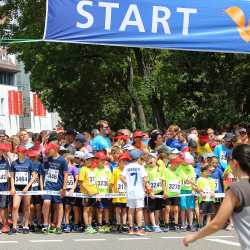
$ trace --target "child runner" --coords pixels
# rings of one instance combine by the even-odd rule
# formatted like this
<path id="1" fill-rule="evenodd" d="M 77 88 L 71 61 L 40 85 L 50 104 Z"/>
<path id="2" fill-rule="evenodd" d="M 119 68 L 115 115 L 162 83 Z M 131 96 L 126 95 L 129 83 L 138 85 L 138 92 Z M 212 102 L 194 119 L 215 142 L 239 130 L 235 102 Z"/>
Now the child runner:
<path id="1" fill-rule="evenodd" d="M 124 153 L 119 156 L 118 165 L 118 167 L 114 169 L 112 176 L 112 187 L 113 193 L 124 195 L 126 194 L 126 188 L 123 182 L 122 182 L 120 178 L 122 171 L 123 173 L 124 168 L 128 163 L 131 159 L 128 153 Z M 127 225 L 127 209 L 126 202 L 127 202 L 126 198 L 113 198 L 113 203 L 115 207 L 116 219 L 117 227 L 117 231 L 121 233 L 122 232 L 126 232 L 127 230 L 126 223 Z"/>
<path id="2" fill-rule="evenodd" d="M 12 163 L 10 171 L 11 175 L 11 191 L 13 195 L 13 206 L 12 211 L 13 227 L 8 234 L 12 235 L 17 233 L 17 227 L 19 207 L 20 207 L 21 201 L 23 201 L 24 222 L 23 231 L 24 234 L 28 234 L 29 232 L 30 210 L 31 196 L 27 195 L 23 196 L 15 195 L 16 191 L 21 191 L 25 192 L 29 191 L 33 183 L 37 177 L 37 169 L 35 169 L 30 159 L 28 159 L 25 155 L 27 151 L 24 146 L 18 146 L 16 150 L 18 157 L 18 159 Z"/>
<path id="3" fill-rule="evenodd" d="M 95 179 L 97 187 L 98 193 L 99 194 L 104 195 L 110 193 L 111 189 L 111 181 L 112 177 L 111 170 L 107 167 L 105 167 L 106 156 L 105 153 L 104 153 L 100 151 L 96 153 L 95 157 L 98 161 L 97 168 L 93 171 L 95 171 Z M 98 197 L 96 204 L 97 209 L 97 213 L 98 231 L 100 232 L 107 233 L 111 232 L 110 222 L 109 217 L 109 209 L 111 208 L 112 204 L 110 200 L 110 199 L 105 198 L 105 199 L 101 198 L 100 200 Z"/>
<path id="4" fill-rule="evenodd" d="M 0 191 L 8 191 L 9 189 L 8 185 L 10 166 L 7 158 L 6 151 L 6 144 L 0 144 Z M 1 230 L 2 233 L 8 233 L 10 229 L 8 223 L 8 210 L 9 200 L 9 196 L 5 195 L 0 195 L 0 218 L 1 216 L 3 226 Z"/>
<path id="5" fill-rule="evenodd" d="M 149 190 L 150 186 L 146 185 L 147 181 L 147 175 L 144 166 L 140 164 L 140 158 L 143 154 L 143 152 L 136 149 L 134 149 L 129 152 L 130 157 L 132 158 L 132 162 L 130 164 L 126 165 L 121 175 L 121 179 L 123 183 L 127 186 L 127 206 L 129 209 L 128 214 L 129 234 L 145 235 L 145 233 L 142 227 L 143 219 L 143 215 L 144 201 L 145 193 L 144 189 L 146 186 Z M 134 214 L 135 216 L 138 229 L 134 227 Z"/>
<path id="6" fill-rule="evenodd" d="M 166 196 L 166 178 L 165 174 L 164 169 L 157 165 L 156 163 L 157 159 L 154 155 L 150 154 L 147 160 L 146 165 L 147 163 L 146 174 L 147 172 L 148 181 L 151 187 L 151 191 L 146 199 L 147 204 L 147 208 L 149 212 L 149 216 L 152 227 L 152 231 L 154 232 L 161 233 L 162 231 L 160 228 L 159 223 L 160 211 L 163 207 L 163 199 L 154 197 L 156 195 L 161 195 L 165 194 Z"/>
<path id="7" fill-rule="evenodd" d="M 31 199 L 31 210 L 30 223 L 33 231 L 36 231 L 41 230 L 42 220 L 42 214 L 41 212 L 42 208 L 41 204 L 42 204 L 41 196 L 39 195 L 33 195 Z M 32 191 L 36 191 L 40 190 L 43 191 L 43 180 L 44 172 L 43 165 L 38 161 L 39 157 L 39 151 L 33 150 L 28 150 L 28 155 L 38 173 L 37 177 L 33 183 L 31 189 Z"/>
<path id="8" fill-rule="evenodd" d="M 58 152 L 59 150 L 59 145 L 53 143 L 49 143 L 46 148 L 46 152 L 48 157 L 48 161 L 44 165 L 46 173 L 45 180 L 45 185 L 44 189 L 54 191 L 60 191 L 62 197 L 59 196 L 48 195 L 44 195 L 43 198 L 44 201 L 42 211 L 43 212 L 44 224 L 42 230 L 43 233 L 54 232 L 60 234 L 62 233 L 61 225 L 63 217 L 63 199 L 61 198 L 65 196 L 67 188 L 68 172 L 68 166 L 63 156 L 60 156 Z M 54 214 L 55 228 L 53 227 L 49 228 L 49 223 L 50 209 L 52 201 L 55 206 Z"/>
<path id="9" fill-rule="evenodd" d="M 215 181 L 211 178 L 209 176 L 209 172 L 207 168 L 202 168 L 201 171 L 201 177 L 198 178 L 197 182 L 197 186 L 201 195 L 199 199 L 200 205 L 200 223 L 199 227 L 202 228 L 204 225 L 204 219 L 206 215 L 206 224 L 208 224 L 211 220 L 211 216 L 214 214 L 213 203 L 215 195 L 215 190 L 216 186 Z"/>
<path id="10" fill-rule="evenodd" d="M 180 197 L 181 219 L 181 231 L 185 232 L 187 229 L 191 231 L 195 231 L 195 229 L 193 226 L 193 219 L 195 204 L 195 200 L 193 195 L 192 197 L 192 183 L 195 184 L 196 175 L 195 172 L 194 167 L 190 164 L 194 164 L 194 160 L 190 153 L 186 152 L 184 155 L 183 160 L 181 165 L 179 165 L 176 171 L 177 175 L 182 179 L 181 192 L 181 194 L 188 195 L 190 196 L 182 196 Z M 186 225 L 186 221 L 188 221 L 188 226 Z M 186 212 L 188 216 L 186 217 Z M 180 157 L 181 159 L 181 156 L 177 156 Z"/>
<path id="11" fill-rule="evenodd" d="M 182 163 L 182 159 L 179 163 L 178 160 L 177 155 L 170 154 L 169 157 L 170 163 L 166 169 L 166 180 L 167 194 L 166 207 L 164 211 L 164 220 L 165 224 L 164 231 L 167 232 L 170 230 L 169 219 L 171 210 L 173 211 L 174 219 L 174 223 L 173 230 L 177 232 L 179 232 L 179 222 L 178 224 L 179 216 L 179 196 L 181 192 L 181 179 L 177 174 L 177 168 L 180 163 Z"/>
<path id="12" fill-rule="evenodd" d="M 94 155 L 90 153 L 85 153 L 84 158 L 84 166 L 80 169 L 79 173 L 80 191 L 81 193 L 89 195 L 95 195 L 98 193 L 96 185 L 94 168 L 92 167 L 93 163 Z M 92 227 L 93 211 L 93 207 L 95 203 L 96 199 L 94 198 L 85 198 L 82 200 L 83 210 L 83 216 L 85 227 L 85 232 L 89 234 L 93 234 L 98 232 Z"/>
<path id="13" fill-rule="evenodd" d="M 65 208 L 65 212 L 64 217 L 65 215 L 65 223 L 64 232 L 69 234 L 74 227 L 74 231 L 77 231 L 77 229 L 79 221 L 79 210 L 77 206 L 76 205 L 76 198 L 72 197 L 64 197 L 63 201 L 64 203 Z M 67 186 L 67 190 L 70 194 L 74 193 L 77 187 L 78 181 L 78 170 L 76 166 L 74 164 L 74 156 L 70 154 L 65 154 L 65 159 L 68 165 L 68 173 Z M 74 224 L 73 228 L 71 228 L 70 221 L 70 213 L 73 206 L 74 220 Z"/>

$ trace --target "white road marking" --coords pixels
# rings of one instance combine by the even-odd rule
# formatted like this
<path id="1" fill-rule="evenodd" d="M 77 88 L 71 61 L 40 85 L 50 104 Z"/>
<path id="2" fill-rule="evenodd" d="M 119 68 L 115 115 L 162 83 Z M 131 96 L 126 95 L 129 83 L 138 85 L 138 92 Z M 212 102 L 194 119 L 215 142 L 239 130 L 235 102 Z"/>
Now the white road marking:
<path id="1" fill-rule="evenodd" d="M 19 242 L 17 241 L 0 241 L 0 244 L 17 244 Z"/>
<path id="2" fill-rule="evenodd" d="M 141 237 L 136 238 L 132 237 L 134 238 L 118 238 L 118 240 L 123 241 L 136 240 L 148 240 L 151 238 Z"/>
<path id="3" fill-rule="evenodd" d="M 185 237 L 183 236 L 175 236 L 177 237 L 174 236 L 172 237 L 159 237 L 162 239 L 182 239 Z"/>
<path id="4" fill-rule="evenodd" d="M 106 241 L 107 239 L 98 238 L 94 239 L 88 238 L 90 239 L 73 239 L 73 241 L 78 242 L 83 242 L 88 241 L 86 242 L 97 241 Z"/>
<path id="5" fill-rule="evenodd" d="M 62 242 L 65 240 L 30 240 L 31 243 L 49 243 L 58 242 Z"/>
<path id="6" fill-rule="evenodd" d="M 223 244 L 227 245 L 236 246 L 240 247 L 240 243 L 226 240 L 218 239 L 207 239 L 205 240 L 210 241 Z"/>

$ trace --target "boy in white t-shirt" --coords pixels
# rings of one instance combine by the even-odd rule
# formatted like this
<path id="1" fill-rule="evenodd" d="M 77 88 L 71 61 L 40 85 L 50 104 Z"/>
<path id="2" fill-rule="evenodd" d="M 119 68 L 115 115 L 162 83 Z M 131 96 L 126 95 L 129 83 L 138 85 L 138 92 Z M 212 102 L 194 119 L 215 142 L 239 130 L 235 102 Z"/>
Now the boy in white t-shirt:
<path id="1" fill-rule="evenodd" d="M 140 158 L 143 154 L 143 152 L 139 150 L 134 149 L 129 152 L 130 157 L 132 158 L 132 162 L 126 165 L 121 175 L 121 179 L 127 187 L 127 206 L 129 209 L 128 214 L 129 234 L 145 235 L 145 233 L 142 228 L 143 210 L 144 206 L 145 188 L 147 180 L 147 175 L 144 166 L 140 164 Z M 138 230 L 134 230 L 134 216 L 135 214 Z"/>

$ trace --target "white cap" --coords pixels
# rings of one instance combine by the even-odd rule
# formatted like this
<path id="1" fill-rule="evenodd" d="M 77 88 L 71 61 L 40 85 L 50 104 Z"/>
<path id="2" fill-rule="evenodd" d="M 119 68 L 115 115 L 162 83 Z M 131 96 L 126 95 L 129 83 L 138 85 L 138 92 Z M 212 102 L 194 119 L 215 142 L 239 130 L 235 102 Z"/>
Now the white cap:
<path id="1" fill-rule="evenodd" d="M 92 153 L 86 152 L 88 153 L 84 153 L 83 159 L 86 160 L 93 158 L 95 158 L 95 157 Z"/>
<path id="2" fill-rule="evenodd" d="M 84 158 L 84 154 L 85 156 L 84 152 L 80 151 L 76 151 L 74 155 L 75 158 L 78 158 L 83 160 Z"/>

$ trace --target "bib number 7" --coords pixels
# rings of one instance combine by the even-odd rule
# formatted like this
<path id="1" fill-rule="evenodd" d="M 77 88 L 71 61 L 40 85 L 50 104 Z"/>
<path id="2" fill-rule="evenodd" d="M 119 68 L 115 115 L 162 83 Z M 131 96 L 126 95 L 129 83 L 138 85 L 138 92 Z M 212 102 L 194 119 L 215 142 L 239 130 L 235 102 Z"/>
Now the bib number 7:
<path id="1" fill-rule="evenodd" d="M 135 186 L 136 186 L 138 179 L 138 173 L 136 172 L 132 173 L 129 174 L 131 175 L 129 176 L 134 177 L 133 184 Z"/>

